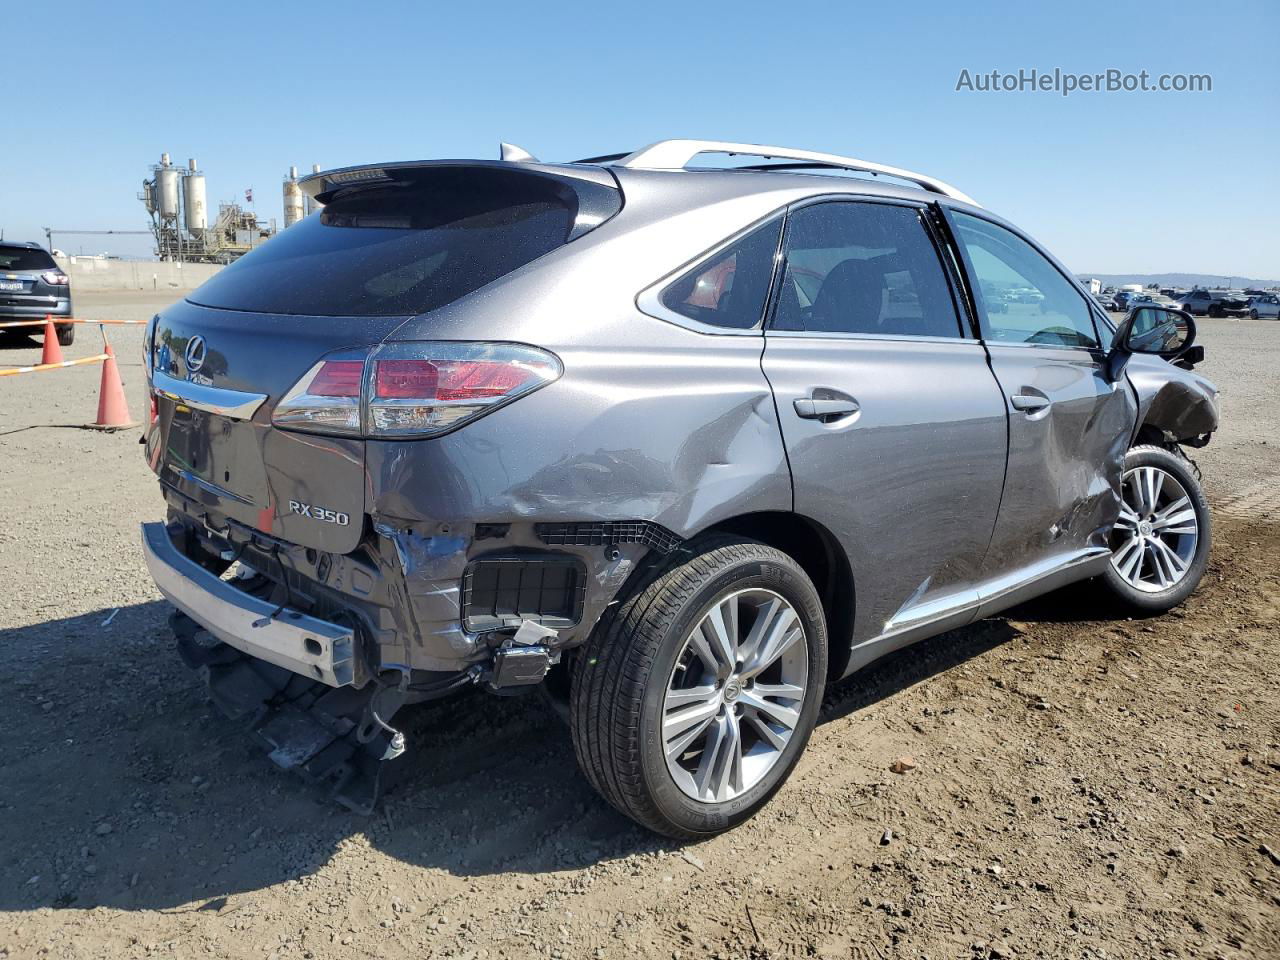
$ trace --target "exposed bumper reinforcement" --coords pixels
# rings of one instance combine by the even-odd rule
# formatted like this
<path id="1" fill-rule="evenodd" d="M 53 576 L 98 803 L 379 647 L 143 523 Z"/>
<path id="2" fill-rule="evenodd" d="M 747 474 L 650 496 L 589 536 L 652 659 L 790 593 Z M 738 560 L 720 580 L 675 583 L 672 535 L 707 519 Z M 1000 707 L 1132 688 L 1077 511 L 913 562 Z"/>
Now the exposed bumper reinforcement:
<path id="1" fill-rule="evenodd" d="M 164 524 L 157 522 L 142 524 L 142 539 L 146 563 L 160 591 L 172 604 L 216 638 L 242 652 L 331 687 L 349 686 L 353 683 L 355 639 L 352 629 L 286 608 L 282 609 L 238 589 L 183 555 L 171 542 Z"/>
<path id="2" fill-rule="evenodd" d="M 281 769 L 293 771 L 310 781 L 329 785 L 333 799 L 355 812 L 371 814 L 379 796 L 385 760 L 399 755 L 386 729 L 375 724 L 373 714 L 389 720 L 404 700 L 397 690 L 376 685 L 332 687 L 251 656 L 213 638 L 207 630 L 183 612 L 173 612 L 170 621 L 181 658 L 204 679 L 211 701 L 230 718 L 246 726 L 268 751 L 269 759 Z"/>

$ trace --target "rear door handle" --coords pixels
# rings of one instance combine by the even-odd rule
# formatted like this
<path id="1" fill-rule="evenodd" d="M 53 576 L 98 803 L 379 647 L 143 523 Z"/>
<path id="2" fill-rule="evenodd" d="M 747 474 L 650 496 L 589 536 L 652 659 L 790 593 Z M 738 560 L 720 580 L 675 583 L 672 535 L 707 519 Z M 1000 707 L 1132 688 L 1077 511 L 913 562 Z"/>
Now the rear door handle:
<path id="1" fill-rule="evenodd" d="M 1051 401 L 1046 397 L 1033 394 L 1013 394 L 1010 399 L 1012 406 L 1016 409 L 1028 413 L 1035 413 L 1046 409 L 1051 406 Z"/>
<path id="2" fill-rule="evenodd" d="M 797 415 L 802 418 L 809 419 L 819 419 L 836 418 L 853 414 L 859 412 L 860 407 L 856 400 L 850 399 L 830 399 L 798 398 L 793 401 L 793 406 Z"/>

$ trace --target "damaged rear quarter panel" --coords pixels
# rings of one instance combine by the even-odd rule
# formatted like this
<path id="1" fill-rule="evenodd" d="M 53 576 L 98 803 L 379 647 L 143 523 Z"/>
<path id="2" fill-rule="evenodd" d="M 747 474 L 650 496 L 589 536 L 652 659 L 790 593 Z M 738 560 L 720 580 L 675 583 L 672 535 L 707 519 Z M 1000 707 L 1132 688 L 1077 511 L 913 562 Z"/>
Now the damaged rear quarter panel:
<path id="1" fill-rule="evenodd" d="M 410 665 L 442 670 L 448 657 L 471 658 L 483 648 L 460 628 L 460 582 L 468 561 L 489 551 L 503 549 L 546 550 L 533 531 L 534 522 L 653 520 L 684 539 L 721 520 L 750 511 L 791 509 L 791 484 L 770 391 L 759 366 L 762 337 L 707 337 L 670 327 L 676 337 L 698 339 L 693 345 L 622 352 L 612 348 L 562 348 L 563 379 L 452 433 L 429 440 L 367 442 L 366 463 L 376 529 L 395 545 L 417 636 L 402 653 Z M 581 624 L 560 638 L 571 645 L 584 638 L 646 550 L 640 545 L 623 545 L 615 558 L 599 547 L 557 548 L 578 555 L 586 565 L 588 586 Z M 472 540 L 477 523 L 512 525 L 502 540 Z"/>
<path id="2" fill-rule="evenodd" d="M 653 520 L 685 538 L 725 517 L 752 510 L 791 509 L 791 489 L 771 394 L 759 368 L 760 338 L 725 336 L 690 349 L 654 350 L 620 356 L 613 350 L 573 350 L 561 354 L 567 372 L 561 380 L 458 431 L 433 440 L 368 443 L 367 462 L 374 515 L 456 522 Z"/>

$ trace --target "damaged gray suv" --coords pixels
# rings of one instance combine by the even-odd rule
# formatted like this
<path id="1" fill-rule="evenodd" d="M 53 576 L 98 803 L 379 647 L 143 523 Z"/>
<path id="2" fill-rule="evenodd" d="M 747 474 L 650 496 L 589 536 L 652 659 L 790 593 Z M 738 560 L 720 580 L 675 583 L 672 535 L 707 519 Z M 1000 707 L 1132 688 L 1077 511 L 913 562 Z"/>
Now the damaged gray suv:
<path id="1" fill-rule="evenodd" d="M 1203 355 L 1191 319 L 1178 311 L 1142 307 L 1116 328 L 1067 270 L 1025 234 L 934 177 L 849 158 L 777 147 L 681 140 L 560 165 L 504 145 L 502 159 L 394 163 L 317 173 L 302 186 L 322 207 L 160 314 L 146 330 L 146 361 L 155 410 L 145 449 L 167 504 L 167 520 L 142 527 L 146 563 L 176 611 L 171 619 L 181 656 L 202 674 L 214 701 L 263 740 L 277 764 L 325 782 L 351 808 L 371 809 L 385 762 L 405 751 L 402 708 L 472 687 L 503 695 L 542 688 L 566 709 L 582 773 L 620 811 L 664 835 L 694 839 L 736 826 L 763 806 L 792 771 L 816 723 L 823 687 L 888 653 L 1087 577 L 1134 611 L 1161 612 L 1187 599 L 1205 569 L 1211 522 L 1195 471 L 1180 449 L 1205 444 L 1218 424 L 1216 389 L 1190 369 Z"/>

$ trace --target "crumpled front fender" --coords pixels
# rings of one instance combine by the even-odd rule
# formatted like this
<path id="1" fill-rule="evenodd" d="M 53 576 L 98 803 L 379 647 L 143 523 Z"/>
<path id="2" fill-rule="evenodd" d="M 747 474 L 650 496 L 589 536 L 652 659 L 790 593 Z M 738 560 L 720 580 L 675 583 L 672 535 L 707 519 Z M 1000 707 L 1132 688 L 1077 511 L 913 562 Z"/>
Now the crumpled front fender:
<path id="1" fill-rule="evenodd" d="M 1184 370 L 1154 356 L 1135 355 L 1129 358 L 1125 371 L 1138 399 L 1138 413 L 1134 435 L 1145 426 L 1161 430 L 1166 440 L 1180 442 L 1205 441 L 1219 426 L 1218 390 L 1212 382 L 1191 371 Z"/>

